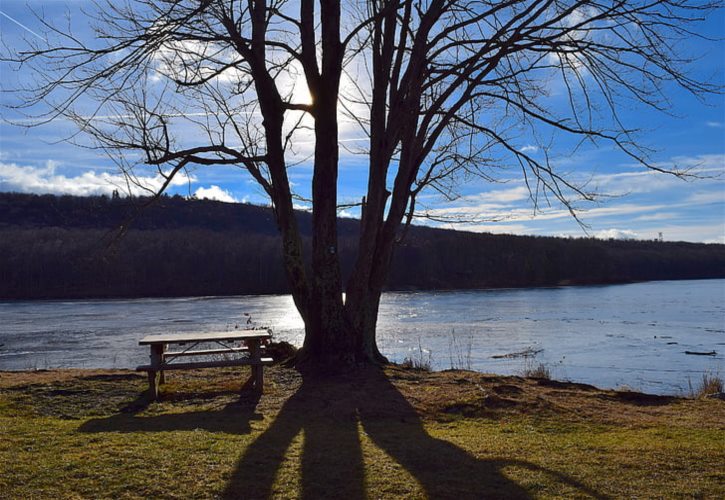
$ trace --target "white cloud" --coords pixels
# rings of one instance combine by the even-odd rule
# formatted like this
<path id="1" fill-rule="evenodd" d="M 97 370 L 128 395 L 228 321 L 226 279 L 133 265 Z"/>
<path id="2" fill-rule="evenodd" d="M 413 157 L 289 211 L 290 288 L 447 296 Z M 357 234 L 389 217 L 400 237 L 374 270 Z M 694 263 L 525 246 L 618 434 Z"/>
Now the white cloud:
<path id="1" fill-rule="evenodd" d="M 694 225 L 690 224 L 684 225 L 667 225 L 657 229 L 663 233 L 664 241 L 699 241 L 709 243 L 725 243 L 725 220 L 721 220 L 712 224 L 708 224 Z"/>
<path id="2" fill-rule="evenodd" d="M 594 238 L 605 239 L 619 239 L 624 240 L 631 239 L 635 239 L 639 238 L 638 233 L 630 230 L 626 230 L 611 228 L 612 229 L 601 230 L 593 233 Z"/>
<path id="3" fill-rule="evenodd" d="M 569 71 L 574 71 L 581 76 L 585 76 L 590 73 L 584 64 L 584 60 L 581 56 L 581 51 L 573 49 L 579 46 L 580 42 L 584 40 L 593 40 L 597 30 L 601 30 L 601 24 L 595 20 L 599 14 L 596 8 L 592 7 L 581 7 L 573 10 L 562 19 L 562 24 L 570 29 L 558 36 L 558 42 L 569 42 L 569 44 L 562 46 L 566 49 L 558 52 L 550 52 L 547 56 L 548 61 L 553 64 L 557 64 L 561 62 Z"/>
<path id="4" fill-rule="evenodd" d="M 67 194 L 79 196 L 100 195 L 111 195 L 115 189 L 124 194 L 141 195 L 150 194 L 149 190 L 159 190 L 163 184 L 164 179 L 161 175 L 149 176 L 138 175 L 134 177 L 132 182 L 121 173 L 97 172 L 91 169 L 75 176 L 68 176 L 56 173 L 57 163 L 49 159 L 45 167 L 36 167 L 0 162 L 0 190 L 44 194 Z M 193 177 L 179 172 L 174 178 L 170 186 L 181 186 L 196 181 Z"/>
<path id="5" fill-rule="evenodd" d="M 713 239 L 703 241 L 703 243 L 712 244 L 725 244 L 725 234 L 723 234 Z"/>
<path id="6" fill-rule="evenodd" d="M 164 76 L 171 78 L 194 80 L 212 77 L 224 82 L 236 82 L 243 78 L 243 74 L 233 67 L 218 73 L 219 69 L 224 65 L 233 62 L 234 53 L 212 42 L 204 42 L 193 40 L 172 40 L 163 43 L 161 47 L 154 53 L 153 59 L 155 63 L 154 73 L 150 74 L 152 81 L 158 81 Z"/>
<path id="7" fill-rule="evenodd" d="M 520 149 L 520 152 L 524 153 L 531 152 L 536 152 L 539 150 L 538 146 L 532 145 L 526 145 Z"/>
<path id="8" fill-rule="evenodd" d="M 312 211 L 312 206 L 309 204 L 303 203 L 293 202 L 293 209 L 296 210 L 310 212 Z"/>
<path id="9" fill-rule="evenodd" d="M 525 234 L 533 232 L 535 231 L 524 224 L 487 224 L 465 225 L 457 225 L 451 224 L 449 229 L 474 232 L 482 232 L 498 234 Z"/>
<path id="10" fill-rule="evenodd" d="M 352 219 L 357 218 L 357 215 L 352 212 L 349 210 L 342 210 L 337 213 L 338 217 L 343 218 L 347 218 Z"/>
<path id="11" fill-rule="evenodd" d="M 713 128 L 721 128 L 723 127 L 723 123 L 722 122 L 714 121 L 707 121 L 706 124 L 706 126 Z"/>
<path id="12" fill-rule="evenodd" d="M 194 192 L 194 197 L 201 199 L 206 199 L 213 200 L 230 203 L 233 203 L 238 201 L 229 191 L 225 190 L 220 187 L 216 185 L 212 185 L 208 188 L 200 187 Z"/>

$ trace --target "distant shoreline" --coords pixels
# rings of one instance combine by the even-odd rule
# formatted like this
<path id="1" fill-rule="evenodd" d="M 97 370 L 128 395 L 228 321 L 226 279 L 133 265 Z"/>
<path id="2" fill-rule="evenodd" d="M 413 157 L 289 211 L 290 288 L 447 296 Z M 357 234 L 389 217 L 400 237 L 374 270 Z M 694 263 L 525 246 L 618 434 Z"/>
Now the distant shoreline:
<path id="1" fill-rule="evenodd" d="M 519 290 L 532 289 L 545 289 L 623 285 L 643 283 L 689 281 L 723 280 L 725 277 L 714 277 L 670 279 L 654 280 L 639 280 L 580 283 L 563 283 L 552 285 L 513 286 L 499 286 L 472 288 L 412 288 L 386 289 L 383 293 L 398 293 L 441 292 L 445 293 L 487 291 Z M 111 301 L 153 299 L 158 300 L 192 298 L 204 299 L 265 296 L 277 296 L 290 295 L 290 292 L 271 292 L 269 293 L 227 294 L 205 295 L 121 295 L 77 296 L 21 297 L 0 297 L 0 302 L 24 302 L 45 301 L 49 302 L 66 301 L 84 301 L 107 300 Z"/>

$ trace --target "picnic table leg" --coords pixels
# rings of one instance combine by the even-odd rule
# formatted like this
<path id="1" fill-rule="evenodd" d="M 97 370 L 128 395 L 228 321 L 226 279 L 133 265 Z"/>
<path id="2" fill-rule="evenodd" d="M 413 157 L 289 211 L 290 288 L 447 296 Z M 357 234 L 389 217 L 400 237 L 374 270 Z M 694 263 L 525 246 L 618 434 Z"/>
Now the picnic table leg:
<path id="1" fill-rule="evenodd" d="M 158 395 L 157 372 L 153 370 L 148 370 L 148 380 L 149 386 L 148 393 L 151 400 L 156 400 L 158 397 Z"/>
<path id="2" fill-rule="evenodd" d="M 263 366 L 260 361 L 260 364 L 254 365 L 253 369 L 256 371 L 255 377 L 255 390 L 259 393 L 263 392 L 264 379 L 263 372 Z"/>
<path id="3" fill-rule="evenodd" d="M 253 362 L 251 366 L 251 372 L 253 387 L 255 391 L 261 393 L 263 390 L 263 367 L 261 363 L 261 354 L 260 341 L 257 339 L 250 339 L 248 343 L 250 351 L 250 357 Z"/>
<path id="4" fill-rule="evenodd" d="M 161 370 L 159 373 L 159 385 L 165 384 L 165 371 Z M 167 350 L 167 346 L 168 345 L 164 344 L 161 347 L 161 362 L 165 362 L 165 351 Z"/>
<path id="5" fill-rule="evenodd" d="M 159 374 L 164 372 L 159 369 L 161 365 L 163 357 L 163 345 L 152 344 L 150 358 L 151 370 L 148 371 L 149 391 L 149 395 L 153 401 L 158 398 Z"/>

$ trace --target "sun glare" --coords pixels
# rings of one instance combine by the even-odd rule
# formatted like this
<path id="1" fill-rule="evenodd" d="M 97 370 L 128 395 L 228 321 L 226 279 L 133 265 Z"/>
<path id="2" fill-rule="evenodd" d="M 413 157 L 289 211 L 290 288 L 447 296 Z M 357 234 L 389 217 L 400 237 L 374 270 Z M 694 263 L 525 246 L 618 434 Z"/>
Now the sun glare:
<path id="1" fill-rule="evenodd" d="M 293 89 L 292 94 L 292 102 L 298 104 L 312 104 L 313 100 L 305 79 L 302 77 L 300 77 L 295 80 Z"/>

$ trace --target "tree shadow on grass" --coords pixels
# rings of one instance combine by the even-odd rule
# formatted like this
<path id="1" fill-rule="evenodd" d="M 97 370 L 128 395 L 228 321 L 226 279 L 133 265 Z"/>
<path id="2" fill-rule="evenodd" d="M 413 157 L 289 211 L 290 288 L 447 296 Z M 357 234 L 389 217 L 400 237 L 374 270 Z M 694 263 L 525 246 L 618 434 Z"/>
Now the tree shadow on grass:
<path id="1" fill-rule="evenodd" d="M 567 476 L 524 461 L 478 459 L 460 447 L 429 435 L 416 411 L 380 370 L 370 369 L 358 374 L 356 378 L 342 378 L 335 382 L 305 377 L 301 388 L 286 402 L 270 427 L 246 449 L 223 493 L 223 498 L 269 498 L 273 493 L 275 479 L 296 436 L 303 434 L 300 489 L 302 498 L 343 498 L 350 500 L 366 498 L 366 480 L 360 436 L 360 426 L 373 443 L 407 471 L 420 484 L 428 498 L 531 498 L 530 493 L 502 473 L 503 467 L 515 467 L 548 474 L 557 482 L 574 489 L 580 494 L 602 499 L 600 494 Z M 391 491 L 390 495 L 405 496 L 405 491 Z M 393 476 L 395 471 L 385 471 Z"/>

